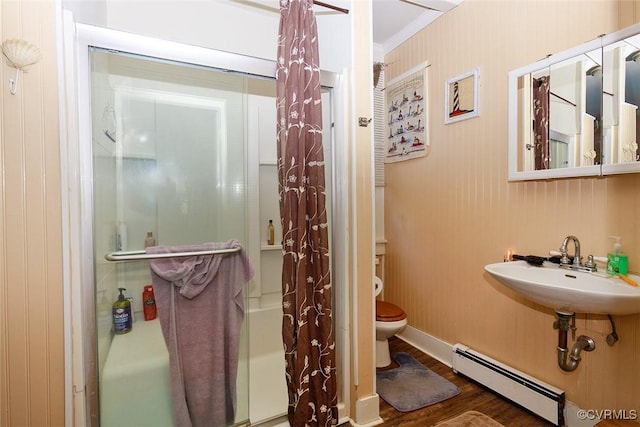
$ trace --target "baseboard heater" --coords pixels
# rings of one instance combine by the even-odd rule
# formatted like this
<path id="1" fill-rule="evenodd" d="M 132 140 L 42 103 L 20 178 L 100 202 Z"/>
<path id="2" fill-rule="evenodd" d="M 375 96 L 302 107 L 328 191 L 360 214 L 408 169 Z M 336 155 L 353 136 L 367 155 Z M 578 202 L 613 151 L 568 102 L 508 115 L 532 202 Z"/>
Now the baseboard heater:
<path id="1" fill-rule="evenodd" d="M 452 367 L 455 373 L 459 373 L 481 384 L 554 424 L 558 426 L 564 426 L 565 392 L 538 380 L 477 352 L 462 344 L 453 345 L 453 356 Z"/>

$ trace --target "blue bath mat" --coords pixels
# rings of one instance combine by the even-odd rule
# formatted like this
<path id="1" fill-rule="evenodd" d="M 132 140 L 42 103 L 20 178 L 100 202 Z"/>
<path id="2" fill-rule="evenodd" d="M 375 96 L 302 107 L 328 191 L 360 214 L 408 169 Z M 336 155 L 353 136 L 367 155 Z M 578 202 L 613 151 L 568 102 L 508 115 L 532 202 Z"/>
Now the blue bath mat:
<path id="1" fill-rule="evenodd" d="M 408 354 L 404 352 L 398 352 L 393 355 L 394 360 L 398 363 L 399 367 L 387 370 L 377 371 L 377 393 L 388 403 L 400 412 L 409 412 L 443 401 L 459 394 L 460 390 L 454 384 L 425 367 Z"/>

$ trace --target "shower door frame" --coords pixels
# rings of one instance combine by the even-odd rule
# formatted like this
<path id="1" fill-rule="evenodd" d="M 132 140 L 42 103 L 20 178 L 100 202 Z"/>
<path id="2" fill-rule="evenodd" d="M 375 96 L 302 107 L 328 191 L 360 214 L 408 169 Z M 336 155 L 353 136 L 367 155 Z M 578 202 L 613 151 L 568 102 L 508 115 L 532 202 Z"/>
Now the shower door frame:
<path id="1" fill-rule="evenodd" d="M 189 64 L 274 79 L 277 62 L 180 43 L 75 22 L 71 12 L 63 11 L 63 26 L 62 47 L 64 60 L 60 67 L 64 76 L 60 86 L 64 88 L 62 111 L 67 112 L 61 120 L 61 157 L 63 193 L 63 226 L 65 357 L 65 417 L 67 425 L 99 426 L 99 414 L 95 310 L 93 215 L 93 186 L 91 106 L 90 48 L 94 47 Z M 338 363 L 343 377 L 339 379 L 339 407 L 341 421 L 349 417 L 350 383 L 348 332 L 350 304 L 349 293 L 346 285 L 348 276 L 348 236 L 344 233 L 332 233 L 333 275 L 336 330 L 336 343 L 340 349 Z M 332 230 L 347 229 L 348 218 L 347 153 L 345 144 L 333 144 L 332 155 L 333 171 Z M 321 85 L 330 89 L 332 97 L 332 129 L 327 130 L 333 141 L 344 140 L 346 132 L 343 120 L 345 110 L 344 77 L 336 73 L 321 71 Z M 249 234 L 255 225 L 247 224 Z"/>

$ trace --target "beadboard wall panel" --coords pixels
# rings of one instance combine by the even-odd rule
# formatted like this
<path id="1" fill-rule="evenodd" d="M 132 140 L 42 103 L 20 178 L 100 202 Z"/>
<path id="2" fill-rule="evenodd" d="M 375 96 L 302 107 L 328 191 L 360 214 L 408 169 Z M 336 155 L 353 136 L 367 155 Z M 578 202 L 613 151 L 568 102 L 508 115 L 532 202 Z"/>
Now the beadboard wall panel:
<path id="1" fill-rule="evenodd" d="M 604 341 L 611 328 L 606 316 L 578 315 L 578 333 L 593 336 L 597 346 L 595 352 L 585 353 L 577 371 L 565 374 L 557 365 L 557 331 L 553 329 L 554 312 L 520 298 L 483 271 L 486 264 L 502 261 L 506 250 L 542 255 L 558 249 L 564 236 L 574 234 L 580 238 L 583 254 L 605 255 L 611 246 L 610 235 L 623 235 L 623 249 L 629 254 L 631 270 L 640 273 L 640 224 L 637 217 L 640 207 L 640 174 L 599 178 L 583 178 L 509 183 L 507 179 L 507 72 L 633 23 L 620 17 L 638 16 L 638 1 L 532 1 L 466 0 L 385 56 L 387 82 L 423 61 L 429 61 L 431 145 L 430 156 L 385 165 L 385 231 L 387 240 L 385 298 L 405 309 L 411 326 L 452 344 L 458 341 L 567 391 L 568 399 L 586 408 L 634 409 L 640 407 L 640 372 L 635 357 L 640 345 L 640 315 L 624 316 L 615 319 L 620 341 L 612 348 Z M 444 125 L 444 81 L 476 67 L 480 69 L 479 117 Z"/>
<path id="2" fill-rule="evenodd" d="M 0 5 L 0 34 L 2 41 L 13 38 L 25 39 L 41 48 L 42 60 L 29 68 L 28 72 L 20 75 L 16 95 L 10 95 L 7 79 L 15 77 L 15 69 L 9 67 L 3 56 L 0 74 L 1 87 L 0 132 L 0 206 L 0 426 L 64 426 L 64 378 L 61 214 L 58 121 L 57 61 L 56 56 L 55 3 L 42 1 L 13 1 L 1 0 Z"/>

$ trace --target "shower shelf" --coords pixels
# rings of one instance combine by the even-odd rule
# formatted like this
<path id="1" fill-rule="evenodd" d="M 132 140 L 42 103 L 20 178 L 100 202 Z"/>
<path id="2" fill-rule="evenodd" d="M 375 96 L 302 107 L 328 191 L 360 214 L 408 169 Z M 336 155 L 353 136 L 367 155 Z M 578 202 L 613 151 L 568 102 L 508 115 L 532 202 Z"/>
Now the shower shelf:
<path id="1" fill-rule="evenodd" d="M 262 245 L 261 248 L 262 251 L 269 251 L 280 250 L 282 249 L 282 245 Z"/>

